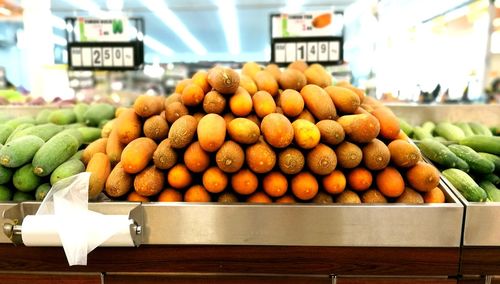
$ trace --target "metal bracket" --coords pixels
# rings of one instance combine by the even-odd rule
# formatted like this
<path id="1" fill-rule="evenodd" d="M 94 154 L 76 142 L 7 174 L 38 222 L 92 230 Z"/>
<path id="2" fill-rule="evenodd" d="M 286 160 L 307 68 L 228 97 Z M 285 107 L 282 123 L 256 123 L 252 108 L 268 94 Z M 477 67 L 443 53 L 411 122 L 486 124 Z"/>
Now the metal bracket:
<path id="1" fill-rule="evenodd" d="M 115 215 L 128 215 L 131 221 L 129 226 L 130 234 L 135 246 L 140 246 L 143 241 L 144 229 L 143 208 L 141 203 L 134 203 L 128 202 L 126 203 L 117 203 L 113 204 L 105 203 L 89 203 L 89 210 L 104 214 Z M 41 203 L 39 202 L 23 202 L 7 209 L 2 212 L 2 218 L 9 220 L 2 225 L 3 233 L 16 245 L 22 244 L 22 222 L 26 216 L 35 214 Z"/>

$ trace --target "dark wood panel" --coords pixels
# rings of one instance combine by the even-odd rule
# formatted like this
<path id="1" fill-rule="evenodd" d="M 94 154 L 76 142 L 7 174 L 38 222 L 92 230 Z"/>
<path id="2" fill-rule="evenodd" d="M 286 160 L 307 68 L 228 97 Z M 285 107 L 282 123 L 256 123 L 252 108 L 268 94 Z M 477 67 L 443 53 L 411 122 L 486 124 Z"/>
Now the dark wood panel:
<path id="1" fill-rule="evenodd" d="M 55 283 L 62 284 L 101 284 L 101 278 L 100 274 L 90 275 L 61 274 L 34 274 L 12 273 L 0 273 L 0 283 L 30 284 L 51 284 Z"/>
<path id="2" fill-rule="evenodd" d="M 237 276 L 223 275 L 211 276 L 207 275 L 191 276 L 180 276 L 158 275 L 105 275 L 105 284 L 133 284 L 137 283 L 148 284 L 160 284 L 164 283 L 181 284 L 249 284 L 253 283 L 266 284 L 331 284 L 331 280 L 328 276 L 322 277 L 304 277 L 296 276 L 292 277 L 266 276 Z"/>
<path id="3" fill-rule="evenodd" d="M 457 279 L 437 278 L 340 278 L 337 280 L 337 284 L 396 284 L 411 284 L 415 283 L 420 284 L 457 284 Z"/>
<path id="4" fill-rule="evenodd" d="M 485 284 L 485 278 L 477 277 L 475 278 L 468 278 L 460 279 L 458 280 L 458 284 Z"/>
<path id="5" fill-rule="evenodd" d="M 370 275 L 458 275 L 459 248 L 378 248 L 346 247 L 295 247 L 273 246 L 142 246 L 138 248 L 98 248 L 89 255 L 87 267 L 68 267 L 62 248 L 15 247 L 4 244 L 0 246 L 0 255 L 8 255 L 9 257 L 0 259 L 0 267 L 5 267 L 5 270 L 52 271 L 143 272 L 233 273 L 305 274 Z"/>
<path id="6" fill-rule="evenodd" d="M 461 268 L 461 275 L 500 275 L 500 247 L 462 247 Z"/>

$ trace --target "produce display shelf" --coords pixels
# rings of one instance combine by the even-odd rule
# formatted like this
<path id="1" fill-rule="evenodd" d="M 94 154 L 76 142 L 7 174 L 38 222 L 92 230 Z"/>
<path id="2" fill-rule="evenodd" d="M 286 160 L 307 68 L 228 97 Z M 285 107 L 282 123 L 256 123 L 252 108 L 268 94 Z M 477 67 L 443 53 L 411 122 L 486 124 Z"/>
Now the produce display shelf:
<path id="1" fill-rule="evenodd" d="M 442 122 L 440 121 L 457 122 L 470 122 L 472 121 L 481 123 L 487 126 L 497 126 L 500 122 L 500 104 L 431 104 L 427 105 L 421 104 L 393 103 L 383 103 L 393 111 L 396 116 L 404 119 L 412 125 L 420 125 L 427 121 Z"/>
<path id="2" fill-rule="evenodd" d="M 447 203 L 410 205 L 398 204 L 361 204 L 357 205 L 337 204 L 308 204 L 278 205 L 195 203 L 143 203 L 143 245 L 260 245 L 303 246 L 407 247 L 459 247 L 462 233 L 463 206 L 442 182 L 440 185 L 446 196 Z M 89 209 L 108 214 L 130 203 L 121 202 L 90 203 Z M 36 202 L 24 202 L 24 214 L 34 214 L 40 203 Z M 17 203 L 0 203 L 1 212 Z M 0 243 L 9 243 L 9 239 L 2 235 L 0 239 Z"/>

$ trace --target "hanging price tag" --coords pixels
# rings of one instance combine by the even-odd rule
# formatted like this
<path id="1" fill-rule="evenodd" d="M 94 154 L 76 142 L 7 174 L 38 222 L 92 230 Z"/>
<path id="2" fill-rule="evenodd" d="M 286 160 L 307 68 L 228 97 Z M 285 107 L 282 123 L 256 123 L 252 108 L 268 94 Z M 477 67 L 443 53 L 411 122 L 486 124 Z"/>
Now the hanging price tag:
<path id="1" fill-rule="evenodd" d="M 283 66 L 288 64 L 296 60 L 301 60 L 310 63 L 333 64 L 340 64 L 342 61 L 342 39 L 337 37 L 312 37 L 310 38 L 294 38 L 274 39 L 272 42 L 272 61 Z"/>
<path id="2" fill-rule="evenodd" d="M 139 68 L 143 63 L 143 49 L 142 42 L 127 42 L 123 43 L 109 42 L 96 42 L 92 43 L 88 42 L 74 42 L 68 44 L 69 58 L 69 65 L 71 69 L 78 70 L 131 70 Z"/>

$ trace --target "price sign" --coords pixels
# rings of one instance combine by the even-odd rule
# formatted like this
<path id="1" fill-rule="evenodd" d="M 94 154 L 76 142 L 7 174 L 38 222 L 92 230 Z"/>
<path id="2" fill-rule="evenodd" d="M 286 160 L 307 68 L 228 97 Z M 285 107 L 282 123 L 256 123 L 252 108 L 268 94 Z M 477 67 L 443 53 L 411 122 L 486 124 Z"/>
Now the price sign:
<path id="1" fill-rule="evenodd" d="M 76 70 L 132 70 L 140 68 L 143 63 L 143 42 L 73 42 L 68 44 L 69 58 L 69 65 L 71 69 Z"/>
<path id="2" fill-rule="evenodd" d="M 296 60 L 302 60 L 310 63 L 333 64 L 340 64 L 342 61 L 342 38 L 338 37 L 312 37 L 310 38 L 290 38 L 276 39 L 272 40 L 272 61 L 280 65 L 286 65 Z"/>
<path id="3" fill-rule="evenodd" d="M 301 60 L 310 63 L 318 63 L 326 65 L 342 64 L 343 60 L 343 39 L 340 35 L 342 34 L 342 21 L 336 19 L 342 19 L 343 15 L 335 12 L 326 10 L 324 11 L 316 11 L 292 14 L 275 14 L 271 15 L 271 61 L 279 65 L 284 66 L 296 60 Z"/>

